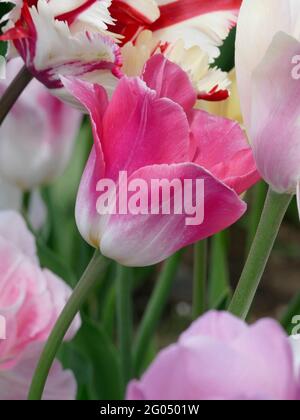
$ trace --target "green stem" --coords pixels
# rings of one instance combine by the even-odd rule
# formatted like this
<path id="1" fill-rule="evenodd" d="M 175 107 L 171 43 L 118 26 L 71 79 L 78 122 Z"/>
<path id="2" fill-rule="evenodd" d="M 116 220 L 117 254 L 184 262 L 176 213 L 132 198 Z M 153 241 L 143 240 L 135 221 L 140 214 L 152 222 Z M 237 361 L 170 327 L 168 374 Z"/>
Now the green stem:
<path id="1" fill-rule="evenodd" d="M 266 185 L 264 181 L 261 181 L 257 184 L 256 184 L 250 192 L 251 196 L 251 201 L 250 208 L 249 217 L 247 221 L 247 239 L 246 248 L 247 256 L 249 252 L 258 227 L 261 215 L 264 205 L 267 190 Z"/>
<path id="2" fill-rule="evenodd" d="M 134 348 L 134 366 L 136 375 L 140 375 L 143 365 L 144 359 L 149 347 L 150 342 L 160 320 L 171 290 L 174 280 L 177 271 L 181 260 L 182 252 L 178 252 L 168 259 L 164 265 L 154 290 L 147 307 L 136 337 Z"/>
<path id="3" fill-rule="evenodd" d="M 243 319 L 247 317 L 266 266 L 272 250 L 282 222 L 292 197 L 291 195 L 283 194 L 278 194 L 269 189 L 262 215 L 248 258 L 240 279 L 239 283 L 231 303 L 229 307 L 229 311 Z"/>
<path id="4" fill-rule="evenodd" d="M 4 120 L 19 97 L 23 91 L 32 79 L 33 77 L 28 70 L 26 66 L 24 66 L 17 75 L 5 92 L 0 101 L 0 127 Z"/>
<path id="5" fill-rule="evenodd" d="M 133 325 L 132 302 L 132 269 L 121 266 L 118 266 L 117 287 L 117 309 L 118 331 L 119 345 L 121 357 L 121 364 L 123 373 L 124 385 L 126 386 L 129 381 L 132 377 L 132 347 Z"/>
<path id="6" fill-rule="evenodd" d="M 31 196 L 31 192 L 29 191 L 27 192 L 23 192 L 22 201 L 22 213 L 25 219 L 29 221 L 29 214 L 30 206 Z"/>
<path id="7" fill-rule="evenodd" d="M 28 400 L 40 400 L 42 396 L 49 372 L 55 357 L 63 340 L 65 335 L 76 315 L 99 279 L 99 275 L 106 266 L 106 261 L 97 250 L 91 261 L 72 294 L 55 325 L 49 338 L 45 346 L 34 374 L 29 393 Z"/>
<path id="8" fill-rule="evenodd" d="M 207 276 L 207 239 L 199 242 L 194 245 L 194 260 L 193 299 L 193 316 L 195 320 L 197 318 L 205 312 L 206 308 L 206 303 L 207 294 L 206 296 Z"/>

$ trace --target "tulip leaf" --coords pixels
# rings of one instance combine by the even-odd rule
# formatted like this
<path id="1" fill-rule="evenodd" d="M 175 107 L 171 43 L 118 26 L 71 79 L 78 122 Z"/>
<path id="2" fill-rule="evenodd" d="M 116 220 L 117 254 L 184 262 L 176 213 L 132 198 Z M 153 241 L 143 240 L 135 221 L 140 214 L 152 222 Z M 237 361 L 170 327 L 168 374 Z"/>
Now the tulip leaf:
<path id="1" fill-rule="evenodd" d="M 15 6 L 16 5 L 10 2 L 1 2 L 0 5 L 0 19 L 12 10 Z"/>
<path id="2" fill-rule="evenodd" d="M 39 239 L 37 239 L 37 244 L 38 254 L 40 262 L 42 268 L 47 268 L 66 281 L 70 286 L 74 287 L 76 284 L 76 278 L 74 274 L 70 268 L 64 264 L 64 263 L 57 254 L 56 254 L 50 249 Z"/>
<path id="3" fill-rule="evenodd" d="M 82 354 L 83 353 L 90 362 L 92 366 L 92 377 L 89 386 L 89 395 L 91 400 L 118 400 L 123 398 L 122 391 L 122 378 L 119 359 L 117 351 L 113 343 L 109 338 L 102 327 L 95 324 L 83 317 L 83 324 L 73 342 Z"/>

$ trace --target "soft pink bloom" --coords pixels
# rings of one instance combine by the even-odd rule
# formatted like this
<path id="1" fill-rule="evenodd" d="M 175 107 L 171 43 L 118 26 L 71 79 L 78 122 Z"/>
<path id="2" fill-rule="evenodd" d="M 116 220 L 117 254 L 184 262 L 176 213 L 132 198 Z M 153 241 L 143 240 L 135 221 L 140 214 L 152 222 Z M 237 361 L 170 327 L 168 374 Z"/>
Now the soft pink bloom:
<path id="1" fill-rule="evenodd" d="M 196 94 L 185 72 L 162 56 L 157 54 L 147 63 L 142 79 L 124 77 L 119 84 L 109 104 L 103 88 L 76 80 L 65 80 L 65 85 L 77 99 L 81 101 L 89 110 L 94 131 L 94 146 L 84 173 L 79 191 L 76 210 L 77 223 L 82 236 L 92 245 L 99 248 L 104 255 L 128 266 L 144 266 L 153 264 L 163 260 L 182 247 L 207 237 L 229 226 L 242 216 L 247 206 L 237 196 L 259 179 L 249 147 L 242 131 L 237 123 L 207 114 L 202 111 L 192 110 L 196 100 Z M 171 181 L 175 179 L 203 179 L 205 183 L 205 222 L 198 226 L 185 226 L 186 214 L 168 214 L 152 215 L 148 203 L 139 215 L 121 214 L 100 216 L 97 212 L 96 205 L 99 195 L 96 190 L 97 182 L 104 177 L 117 182 L 120 171 L 127 171 L 128 179 L 141 179 L 150 185 L 152 179 L 166 179 Z M 161 197 L 160 206 L 164 205 Z"/>
<path id="2" fill-rule="evenodd" d="M 71 290 L 64 281 L 48 270 L 40 267 L 36 253 L 36 248 L 34 238 L 27 228 L 23 220 L 15 211 L 2 211 L 0 217 L 0 313 L 6 320 L 6 340 L 0 341 L 0 377 L 2 371 L 10 370 L 22 360 L 24 354 L 32 344 L 45 342 L 48 336 L 71 293 Z M 68 338 L 72 337 L 79 327 L 81 320 L 77 316 L 68 334 Z"/>
<path id="3" fill-rule="evenodd" d="M 300 101 L 300 74 L 299 70 L 300 54 L 300 40 L 299 25 L 300 9 L 298 0 L 244 0 L 238 22 L 236 52 L 236 69 L 242 109 L 245 123 L 253 149 L 258 168 L 262 176 L 271 186 L 274 191 L 281 193 L 295 193 L 297 189 L 299 194 L 300 166 L 300 128 L 299 123 Z"/>
<path id="4" fill-rule="evenodd" d="M 34 79 L 21 96 L 5 120 L 0 128 L 0 173 L 3 178 L 23 190 L 29 190 L 40 185 L 49 183 L 62 174 L 70 158 L 82 118 L 80 112 L 69 107 L 56 98 L 49 94 L 46 88 Z M 7 79 L 0 82 L 0 96 L 22 66 L 21 59 L 17 58 L 10 61 L 7 66 Z"/>
<path id="5" fill-rule="evenodd" d="M 25 351 L 17 365 L 8 370 L 0 370 L 0 400 L 26 400 L 28 395 L 30 384 L 43 347 L 42 345 L 32 345 Z M 55 360 L 48 377 L 43 397 L 44 400 L 74 400 L 76 397 L 76 382 L 73 373 L 68 370 L 63 370 L 59 361 Z"/>
<path id="6" fill-rule="evenodd" d="M 279 325 L 271 319 L 264 319 L 251 326 L 225 312 L 209 312 L 192 324 L 190 328 L 181 335 L 178 342 L 161 351 L 140 380 L 135 380 L 130 383 L 127 390 L 127 400 L 134 400 L 294 400 L 300 398 L 299 387 L 299 374 L 294 367 L 294 356 L 289 339 Z"/>
<path id="7" fill-rule="evenodd" d="M 60 79 L 60 75 L 68 75 L 84 77 L 96 71 L 117 74 L 120 63 L 119 49 L 114 39 L 106 35 L 108 25 L 113 23 L 108 9 L 111 4 L 111 0 L 25 0 L 18 3 L 18 8 L 11 13 L 8 29 L 1 39 L 10 40 L 23 59 L 27 67 L 34 76 L 55 93 L 64 96 Z"/>

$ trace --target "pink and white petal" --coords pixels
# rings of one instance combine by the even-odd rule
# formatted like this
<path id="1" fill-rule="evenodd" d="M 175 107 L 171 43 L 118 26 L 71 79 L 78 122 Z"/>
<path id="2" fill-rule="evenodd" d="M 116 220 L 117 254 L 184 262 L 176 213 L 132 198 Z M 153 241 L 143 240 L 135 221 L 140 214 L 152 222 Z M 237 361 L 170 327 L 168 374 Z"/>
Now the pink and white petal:
<path id="1" fill-rule="evenodd" d="M 51 321 L 44 332 L 46 340 L 48 338 L 49 334 L 71 295 L 72 291 L 71 289 L 65 282 L 50 271 L 46 269 L 43 273 L 47 283 L 47 288 L 49 292 L 52 303 L 52 311 L 53 313 Z M 81 325 L 81 320 L 79 314 L 77 314 L 68 331 L 65 337 L 66 340 L 71 340 L 75 336 Z"/>
<path id="2" fill-rule="evenodd" d="M 293 58 L 300 55 L 300 42 L 282 32 L 276 35 L 262 62 L 254 72 L 252 80 L 252 98 L 251 119 L 247 128 L 252 144 L 257 166 L 261 175 L 271 186 L 274 190 L 280 193 L 288 192 L 295 193 L 297 184 L 300 178 L 300 145 L 299 141 L 300 131 L 299 121 L 300 103 L 300 87 L 299 80 L 293 76 Z"/>
<path id="3" fill-rule="evenodd" d="M 220 117 L 211 115 L 201 110 L 194 110 L 190 115 L 192 136 L 191 147 L 191 159 L 196 163 L 204 167 L 211 172 L 219 179 L 232 188 L 239 194 L 245 191 L 258 181 L 260 177 L 257 171 L 253 156 L 252 150 L 248 144 L 246 136 L 238 123 L 234 121 Z"/>
<path id="4" fill-rule="evenodd" d="M 10 243 L 23 254 L 30 258 L 31 262 L 38 263 L 36 246 L 35 243 L 35 239 L 31 232 L 28 229 L 23 219 L 20 214 L 15 211 L 11 210 L 5 211 L 0 211 L 0 237 L 4 239 L 9 243 Z"/>
<path id="5" fill-rule="evenodd" d="M 77 226 L 82 237 L 93 247 L 98 248 L 99 246 L 99 237 L 101 237 L 101 219 L 97 211 L 97 202 L 98 198 L 97 187 L 99 180 L 103 178 L 104 166 L 104 162 L 100 159 L 98 159 L 95 151 L 95 147 L 93 147 L 82 177 L 77 197 L 75 215 Z"/>
<path id="6" fill-rule="evenodd" d="M 16 367 L 12 369 L 0 372 L 0 400 L 26 400 L 28 395 L 30 385 L 42 348 L 41 346 L 30 348 Z M 76 397 L 76 391 L 77 385 L 73 373 L 67 370 L 63 370 L 60 362 L 55 361 L 48 378 L 43 399 L 48 400 L 74 400 Z"/>
<path id="7" fill-rule="evenodd" d="M 62 87 L 60 76 L 68 76 L 79 77 L 97 70 L 106 70 L 118 75 L 121 64 L 120 49 L 112 38 L 103 35 L 98 32 L 92 32 L 82 31 L 76 34 L 72 34 L 66 22 L 55 20 L 53 14 L 48 7 L 47 2 L 39 2 L 39 9 L 32 7 L 30 12 L 36 35 L 34 44 L 29 49 L 26 40 L 15 40 L 15 44 L 25 62 L 33 75 L 50 89 L 57 89 Z"/>
<path id="8" fill-rule="evenodd" d="M 263 59 L 276 33 L 282 31 L 296 38 L 299 38 L 299 21 L 300 15 L 299 2 L 296 0 L 243 0 L 239 16 L 237 28 L 236 49 L 236 67 L 238 87 L 241 100 L 241 104 L 244 120 L 248 127 L 251 119 L 251 83 L 252 73 Z"/>
<path id="9" fill-rule="evenodd" d="M 173 44 L 179 39 L 183 39 L 187 48 L 197 45 L 209 54 L 211 61 L 219 55 L 219 47 L 227 36 L 230 30 L 236 23 L 241 0 L 204 0 L 200 1 L 196 0 L 174 0 L 167 1 L 163 0 L 159 0 L 161 16 L 152 26 L 151 30 L 156 31 L 156 37 L 161 40 Z"/>
<path id="10" fill-rule="evenodd" d="M 114 180 L 118 179 L 119 171 L 126 170 L 129 175 L 141 167 L 156 164 L 169 164 L 182 162 L 188 160 L 189 137 L 189 126 L 185 112 L 179 105 L 166 98 L 158 98 L 156 92 L 148 88 L 141 79 L 123 77 L 119 83 L 103 119 L 103 136 L 101 141 L 106 167 L 106 177 Z"/>
<path id="11" fill-rule="evenodd" d="M 133 173 L 129 181 L 129 185 L 132 180 L 141 179 L 149 185 L 145 193 L 147 200 L 143 209 L 147 214 L 111 215 L 103 230 L 103 234 L 100 244 L 100 250 L 104 255 L 113 259 L 126 266 L 145 266 L 154 264 L 162 261 L 183 247 L 210 236 L 226 228 L 235 222 L 242 216 L 246 209 L 245 203 L 239 199 L 235 192 L 224 185 L 204 169 L 197 165 L 190 163 L 169 165 L 156 165 L 142 168 Z M 196 198 L 196 179 L 204 181 L 204 221 L 201 225 L 202 214 L 198 214 L 200 220 L 198 225 L 194 226 L 188 225 L 186 220 L 188 216 L 183 205 L 182 214 L 173 214 L 179 212 L 180 203 L 175 203 L 176 212 L 174 210 L 174 191 L 172 191 L 171 200 L 166 197 L 164 202 L 160 199 L 159 206 L 156 210 L 159 214 L 151 214 L 151 201 L 148 193 L 151 189 L 151 180 L 180 180 L 182 186 L 185 180 L 193 180 L 193 197 Z M 171 202 L 171 214 L 162 214 L 162 205 Z M 197 198 L 201 206 L 203 200 L 202 196 Z M 133 196 L 129 193 L 128 200 Z"/>
<path id="12" fill-rule="evenodd" d="M 105 167 L 101 143 L 102 139 L 103 122 L 103 118 L 108 106 L 108 97 L 105 89 L 97 84 L 87 82 L 78 78 L 69 78 L 61 77 L 61 80 L 68 92 L 76 98 L 84 107 L 89 112 L 91 120 L 94 138 L 94 142 L 98 159 L 102 160 L 101 165 L 102 171 L 99 175 L 104 176 L 104 167 Z"/>
<path id="13" fill-rule="evenodd" d="M 160 98 L 168 98 L 182 106 L 186 111 L 190 111 L 195 104 L 197 99 L 195 90 L 192 85 L 188 76 L 179 66 L 166 59 L 162 54 L 157 54 L 148 60 L 145 66 L 143 74 L 143 79 L 149 88 L 155 90 Z"/>

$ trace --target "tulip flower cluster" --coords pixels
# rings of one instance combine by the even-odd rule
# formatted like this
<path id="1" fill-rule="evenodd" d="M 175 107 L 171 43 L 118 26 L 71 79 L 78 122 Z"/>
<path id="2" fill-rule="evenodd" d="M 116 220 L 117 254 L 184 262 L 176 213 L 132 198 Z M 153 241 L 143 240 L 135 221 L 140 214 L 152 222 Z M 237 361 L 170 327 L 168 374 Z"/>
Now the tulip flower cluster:
<path id="1" fill-rule="evenodd" d="M 294 0 L 59 0 L 0 0 L 0 400 L 178 400 L 300 400 L 300 298 L 297 289 L 280 322 L 269 317 L 259 320 L 260 311 L 252 306 L 285 214 L 296 211 L 289 205 L 296 194 L 300 213 L 299 129 L 300 97 L 300 41 L 298 28 L 300 5 Z M 237 257 L 243 246 L 245 233 L 250 250 L 237 286 L 233 277 L 241 266 L 232 257 L 233 244 Z M 168 314 L 165 310 L 171 295 L 179 301 L 176 317 L 185 317 L 175 328 L 168 328 Z M 154 289 L 149 298 L 149 287 L 140 287 L 152 280 Z M 270 186 L 265 198 L 263 182 Z M 235 67 L 228 65 L 235 53 Z M 292 217 L 288 218 L 286 230 L 290 228 Z M 277 301 L 272 306 L 279 316 Z M 184 332 L 181 325 L 190 325 Z"/>

